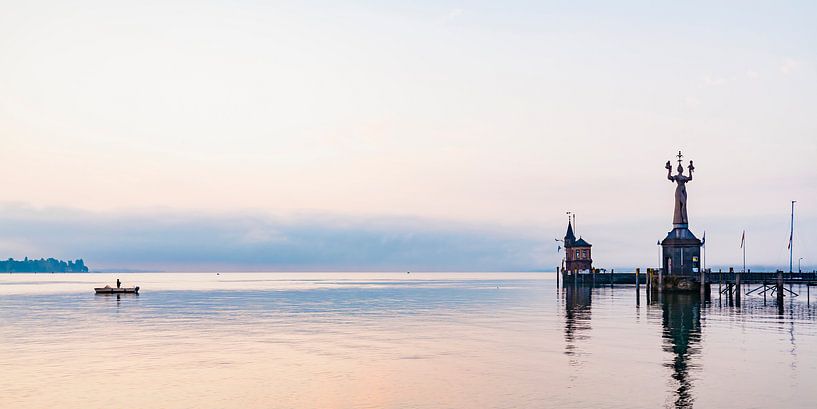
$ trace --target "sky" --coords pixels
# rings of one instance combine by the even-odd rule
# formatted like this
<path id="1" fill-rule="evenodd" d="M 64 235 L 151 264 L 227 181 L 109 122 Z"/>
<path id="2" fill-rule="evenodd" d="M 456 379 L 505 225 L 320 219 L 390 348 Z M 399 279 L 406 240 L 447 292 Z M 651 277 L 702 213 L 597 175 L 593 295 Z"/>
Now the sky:
<path id="1" fill-rule="evenodd" d="M 657 242 L 671 229 L 674 187 L 666 178 L 664 163 L 680 151 L 695 163 L 694 180 L 688 184 L 690 227 L 699 237 L 707 231 L 707 265 L 734 266 L 741 261 L 740 232 L 747 230 L 747 264 L 787 268 L 790 202 L 796 199 L 795 256 L 806 266 L 817 266 L 817 120 L 817 3 L 811 2 L 415 2 L 97 1 L 0 1 L 0 258 L 44 257 L 83 258 L 92 269 L 209 270 L 552 271 L 561 259 L 554 239 L 564 236 L 567 210 L 577 213 L 577 232 L 593 245 L 596 267 L 647 267 L 657 264 Z"/>

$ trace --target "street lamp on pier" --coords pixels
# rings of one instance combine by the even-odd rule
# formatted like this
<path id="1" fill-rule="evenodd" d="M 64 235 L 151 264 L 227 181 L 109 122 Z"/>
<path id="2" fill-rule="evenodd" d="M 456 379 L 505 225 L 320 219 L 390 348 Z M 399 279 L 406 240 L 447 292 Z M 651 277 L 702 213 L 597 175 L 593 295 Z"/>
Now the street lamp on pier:
<path id="1" fill-rule="evenodd" d="M 659 240 L 657 241 L 658 251 L 658 267 L 659 269 L 663 269 L 662 260 L 662 254 L 661 241 Z"/>

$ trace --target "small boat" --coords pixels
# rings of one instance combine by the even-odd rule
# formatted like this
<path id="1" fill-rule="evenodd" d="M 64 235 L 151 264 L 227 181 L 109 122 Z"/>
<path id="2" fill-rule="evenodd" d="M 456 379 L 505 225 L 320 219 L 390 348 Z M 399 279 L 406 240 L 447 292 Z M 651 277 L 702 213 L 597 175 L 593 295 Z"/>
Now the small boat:
<path id="1" fill-rule="evenodd" d="M 96 294 L 124 294 L 122 293 L 138 294 L 140 286 L 130 287 L 122 287 L 118 288 L 107 285 L 104 287 L 98 288 L 94 288 Z"/>

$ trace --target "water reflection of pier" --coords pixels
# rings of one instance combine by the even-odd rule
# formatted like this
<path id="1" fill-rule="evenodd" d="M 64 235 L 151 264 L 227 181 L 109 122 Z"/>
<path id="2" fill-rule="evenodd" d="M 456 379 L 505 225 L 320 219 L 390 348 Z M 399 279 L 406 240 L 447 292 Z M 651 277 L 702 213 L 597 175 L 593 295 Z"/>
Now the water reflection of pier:
<path id="1" fill-rule="evenodd" d="M 691 407 L 694 399 L 692 392 L 692 377 L 689 372 L 695 368 L 694 357 L 699 353 L 701 334 L 701 298 L 697 293 L 663 294 L 652 300 L 652 305 L 659 306 L 662 310 L 662 328 L 663 350 L 671 354 L 671 358 L 663 364 L 670 369 L 674 392 L 671 398 L 675 406 L 680 408 Z M 569 365 L 580 366 L 582 353 L 580 349 L 581 344 L 590 339 L 591 321 L 591 307 L 594 288 L 589 286 L 567 286 L 562 292 L 564 303 L 564 322 L 565 354 L 570 357 Z"/>
<path id="2" fill-rule="evenodd" d="M 695 394 L 696 382 L 704 365 L 702 353 L 705 322 L 720 322 L 718 329 L 709 328 L 717 334 L 723 333 L 723 324 L 740 327 L 745 325 L 754 326 L 776 323 L 780 326 L 777 331 L 786 331 L 792 357 L 797 354 L 796 335 L 798 322 L 808 321 L 807 326 L 817 320 L 817 307 L 805 297 L 785 297 L 785 312 L 773 302 L 755 294 L 743 297 L 743 302 L 738 305 L 716 295 L 702 297 L 699 292 L 649 292 L 643 287 L 641 297 L 648 295 L 646 304 L 636 304 L 635 286 L 622 286 L 614 288 L 571 285 L 558 289 L 563 309 L 565 350 L 571 366 L 584 367 L 595 362 L 587 353 L 598 346 L 590 345 L 593 331 L 591 308 L 593 298 L 604 300 L 603 307 L 621 308 L 630 302 L 635 311 L 633 318 L 639 320 L 646 308 L 649 330 L 661 332 L 660 347 L 665 357 L 660 361 L 666 370 L 666 406 L 684 408 L 693 406 L 697 397 L 702 397 L 701 392 Z M 793 285 L 793 291 L 807 295 L 805 284 Z M 610 314 L 599 314 L 597 302 L 596 319 L 608 319 Z M 596 331 L 604 331 L 605 325 L 600 325 Z M 724 347 L 716 342 L 715 349 Z M 610 334 L 598 334 L 601 339 Z"/>
<path id="3" fill-rule="evenodd" d="M 589 331 L 591 327 L 591 312 L 592 288 L 588 287 L 569 287 L 564 290 L 565 302 L 565 354 L 572 356 L 571 364 L 575 365 L 579 362 L 575 359 L 580 353 L 578 349 L 578 343 L 583 340 L 589 338 Z"/>
<path id="4" fill-rule="evenodd" d="M 701 350 L 702 332 L 701 318 L 706 315 L 723 313 L 727 314 L 738 313 L 735 317 L 740 320 L 765 319 L 776 317 L 782 321 L 784 314 L 769 306 L 759 297 L 747 297 L 742 306 L 731 306 L 717 299 L 702 299 L 700 294 L 695 292 L 667 292 L 653 297 L 651 305 L 660 306 L 662 313 L 662 328 L 663 350 L 671 355 L 671 360 L 664 363 L 670 370 L 674 384 L 674 406 L 678 408 L 692 407 L 694 399 L 693 386 L 694 372 L 700 369 L 700 364 L 695 361 Z M 792 302 L 789 298 L 785 314 L 786 321 L 791 326 L 790 333 L 792 350 L 795 351 L 794 324 L 795 320 L 806 320 L 813 321 L 815 317 L 814 309 L 806 302 Z"/>

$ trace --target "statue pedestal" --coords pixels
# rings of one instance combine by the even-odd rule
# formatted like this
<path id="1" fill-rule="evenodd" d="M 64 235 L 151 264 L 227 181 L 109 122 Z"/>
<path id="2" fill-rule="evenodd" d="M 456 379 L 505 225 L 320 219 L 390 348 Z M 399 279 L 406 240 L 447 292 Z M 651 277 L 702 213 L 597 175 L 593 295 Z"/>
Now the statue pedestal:
<path id="1" fill-rule="evenodd" d="M 690 279 L 693 283 L 699 281 L 700 267 L 700 251 L 702 243 L 688 228 L 686 224 L 675 224 L 673 230 L 669 232 L 666 238 L 661 242 L 663 258 L 662 267 L 665 278 L 675 276 L 682 277 Z M 685 284 L 680 287 L 686 287 Z"/>
<path id="2" fill-rule="evenodd" d="M 698 292 L 700 289 L 700 285 L 699 280 L 694 279 L 692 276 L 672 275 L 663 278 L 663 290 L 666 292 Z M 652 285 L 658 286 L 657 283 Z"/>

